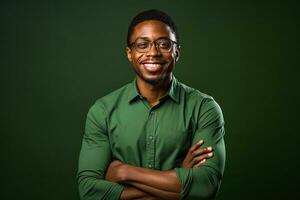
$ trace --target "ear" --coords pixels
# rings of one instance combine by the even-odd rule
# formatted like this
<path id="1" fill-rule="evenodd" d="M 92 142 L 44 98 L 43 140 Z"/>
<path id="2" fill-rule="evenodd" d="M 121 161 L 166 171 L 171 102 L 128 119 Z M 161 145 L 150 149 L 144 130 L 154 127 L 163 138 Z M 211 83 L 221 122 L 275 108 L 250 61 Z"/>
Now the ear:
<path id="1" fill-rule="evenodd" d="M 132 53 L 131 55 L 132 52 L 130 48 L 128 47 L 126 47 L 127 59 L 128 57 L 129 62 L 132 62 Z"/>
<path id="2" fill-rule="evenodd" d="M 175 61 L 178 62 L 180 55 L 180 47 L 176 47 L 175 50 Z"/>

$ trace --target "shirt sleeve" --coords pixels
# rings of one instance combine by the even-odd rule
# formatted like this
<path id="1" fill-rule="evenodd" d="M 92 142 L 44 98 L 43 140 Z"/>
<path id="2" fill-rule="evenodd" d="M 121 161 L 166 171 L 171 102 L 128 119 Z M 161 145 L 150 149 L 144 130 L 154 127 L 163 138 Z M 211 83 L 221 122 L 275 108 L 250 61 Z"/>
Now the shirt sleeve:
<path id="1" fill-rule="evenodd" d="M 209 146 L 212 146 L 213 150 L 213 157 L 206 160 L 204 164 L 199 167 L 195 168 L 176 168 L 176 173 L 181 183 L 183 188 L 181 194 L 181 199 L 186 199 L 191 200 L 198 199 L 214 199 L 217 193 L 220 186 L 222 177 L 224 172 L 225 162 L 225 145 L 223 136 L 225 135 L 224 122 L 222 112 L 218 104 L 211 98 L 204 99 L 204 101 L 197 124 L 198 126 L 195 132 L 192 140 L 192 144 L 196 143 L 201 140 L 205 141 L 201 148 Z"/>
<path id="2" fill-rule="evenodd" d="M 87 115 L 85 130 L 84 136 L 83 137 L 81 151 L 80 151 L 78 168 L 77 177 L 78 182 L 80 199 L 83 200 L 95 200 L 108 199 L 115 200 L 119 199 L 124 186 L 117 183 L 110 182 L 105 180 L 105 173 L 107 168 L 111 161 L 111 151 L 107 131 L 107 127 L 105 111 L 102 105 L 96 102 L 90 109 Z"/>

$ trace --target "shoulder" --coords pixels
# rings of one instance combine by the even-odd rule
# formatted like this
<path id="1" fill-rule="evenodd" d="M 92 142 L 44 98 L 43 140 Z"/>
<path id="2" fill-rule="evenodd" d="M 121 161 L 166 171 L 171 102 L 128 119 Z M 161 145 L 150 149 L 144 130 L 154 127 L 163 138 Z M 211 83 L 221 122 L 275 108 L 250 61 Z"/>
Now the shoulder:
<path id="1" fill-rule="evenodd" d="M 128 83 L 123 86 L 107 94 L 106 95 L 95 100 L 94 104 L 92 105 L 90 109 L 101 109 L 105 111 L 111 107 L 113 107 L 120 102 L 126 100 L 127 96 L 128 95 L 126 95 L 131 83 Z"/>
<path id="2" fill-rule="evenodd" d="M 197 104 L 201 104 L 207 102 L 215 102 L 215 101 L 212 96 L 209 95 L 200 91 L 201 90 L 196 89 L 185 84 L 180 82 L 178 82 L 178 86 L 179 86 L 181 92 L 181 96 L 182 96 L 187 100 L 193 102 L 195 102 Z"/>
<path id="3" fill-rule="evenodd" d="M 209 119 L 210 120 L 214 120 L 218 119 L 219 123 L 222 124 L 224 123 L 223 114 L 221 108 L 217 102 L 213 97 L 194 88 L 186 85 L 182 83 L 177 84 L 179 85 L 181 92 L 181 96 L 186 103 L 190 110 L 193 110 L 193 112 L 198 120 L 205 121 Z"/>

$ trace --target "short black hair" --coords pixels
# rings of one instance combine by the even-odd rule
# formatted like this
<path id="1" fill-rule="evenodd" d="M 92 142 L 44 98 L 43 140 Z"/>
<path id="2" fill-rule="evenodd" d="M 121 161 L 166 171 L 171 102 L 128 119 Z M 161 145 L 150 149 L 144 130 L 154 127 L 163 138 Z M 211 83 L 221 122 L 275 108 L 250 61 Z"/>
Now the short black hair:
<path id="1" fill-rule="evenodd" d="M 174 33 L 176 38 L 177 42 L 179 42 L 179 37 L 177 32 L 177 28 L 175 23 L 169 15 L 162 11 L 155 9 L 150 9 L 152 10 L 148 10 L 141 12 L 134 17 L 131 22 L 128 29 L 127 36 L 127 46 L 130 46 L 130 38 L 136 25 L 142 22 L 149 20 L 157 20 L 162 22 L 169 26 Z"/>

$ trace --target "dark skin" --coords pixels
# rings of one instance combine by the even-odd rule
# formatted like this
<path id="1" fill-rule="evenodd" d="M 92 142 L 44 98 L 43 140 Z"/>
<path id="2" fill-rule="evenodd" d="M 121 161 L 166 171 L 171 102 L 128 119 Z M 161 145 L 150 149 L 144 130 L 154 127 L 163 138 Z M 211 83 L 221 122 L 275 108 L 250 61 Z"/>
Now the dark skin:
<path id="1" fill-rule="evenodd" d="M 109 166 L 106 173 L 106 180 L 113 182 L 119 182 L 117 183 L 127 184 L 121 195 L 121 199 L 164 199 L 169 200 L 178 199 L 182 188 L 176 175 L 175 170 L 161 171 L 132 166 L 121 162 L 115 159 Z M 202 164 L 206 162 L 206 160 L 213 156 L 212 149 L 211 147 L 208 147 L 200 149 L 198 148 L 205 142 L 200 141 L 192 146 L 189 150 L 185 158 L 182 163 L 181 167 L 186 168 L 201 167 Z"/>
<path id="2" fill-rule="evenodd" d="M 127 47 L 127 56 L 133 68 L 136 73 L 136 77 L 138 89 L 142 96 L 146 97 L 148 101 L 152 106 L 156 105 L 159 101 L 160 97 L 164 95 L 168 88 L 171 82 L 172 78 L 172 72 L 175 65 L 179 58 L 179 48 L 172 48 L 171 52 L 167 53 L 162 53 L 155 48 L 154 44 L 151 49 L 146 53 L 140 53 L 132 49 Z M 131 42 L 133 42 L 138 38 L 146 38 L 151 41 L 153 41 L 164 37 L 176 41 L 175 35 L 167 25 L 159 21 L 153 20 L 149 20 L 138 24 L 134 29 L 133 33 L 131 36 Z M 149 71 L 145 66 L 146 63 L 155 63 L 160 64 L 160 68 L 156 71 Z"/>
<path id="3" fill-rule="evenodd" d="M 133 166 L 116 160 L 109 165 L 106 174 L 106 180 L 124 184 L 125 188 L 122 193 L 120 198 L 125 200 L 134 199 L 164 199 L 168 200 L 179 199 L 182 187 L 174 169 L 172 170 L 162 171 Z M 127 48 L 127 56 L 136 74 L 137 87 L 141 95 L 144 96 L 152 107 L 158 104 L 160 99 L 166 92 L 172 80 L 172 72 L 175 65 L 179 58 L 180 52 L 178 47 L 174 45 L 171 51 L 166 53 L 161 53 L 153 44 L 151 48 L 148 52 L 144 53 L 137 52 L 134 48 Z M 147 20 L 136 25 L 130 39 L 132 43 L 138 38 L 146 38 L 151 41 L 154 41 L 163 37 L 176 41 L 176 38 L 170 27 L 162 22 L 155 20 Z M 212 147 L 200 148 L 204 141 L 200 141 L 191 147 L 182 163 L 181 167 L 186 168 L 200 167 L 206 160 L 213 156 Z M 149 65 L 153 65 L 157 66 L 154 68 L 149 68 Z"/>

